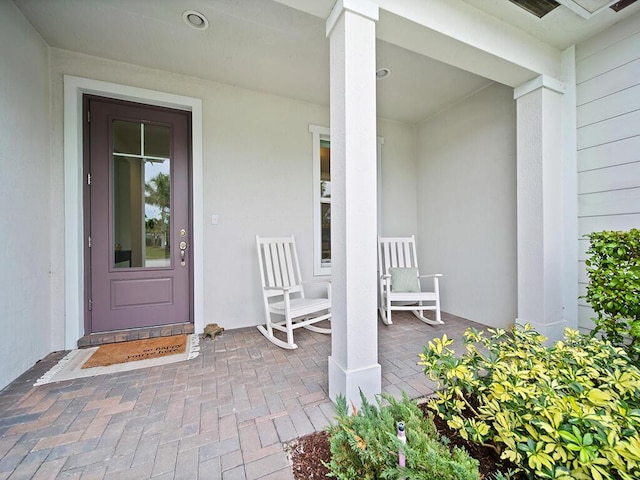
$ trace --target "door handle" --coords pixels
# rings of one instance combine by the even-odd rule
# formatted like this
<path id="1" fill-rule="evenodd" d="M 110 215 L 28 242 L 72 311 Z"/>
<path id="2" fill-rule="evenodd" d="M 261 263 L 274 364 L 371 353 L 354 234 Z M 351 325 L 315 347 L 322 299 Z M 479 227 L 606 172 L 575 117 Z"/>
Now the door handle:
<path id="1" fill-rule="evenodd" d="M 187 243 L 185 241 L 181 241 L 179 245 L 180 251 L 181 262 L 181 266 L 184 267 L 186 266 L 185 255 L 185 251 L 187 247 Z"/>

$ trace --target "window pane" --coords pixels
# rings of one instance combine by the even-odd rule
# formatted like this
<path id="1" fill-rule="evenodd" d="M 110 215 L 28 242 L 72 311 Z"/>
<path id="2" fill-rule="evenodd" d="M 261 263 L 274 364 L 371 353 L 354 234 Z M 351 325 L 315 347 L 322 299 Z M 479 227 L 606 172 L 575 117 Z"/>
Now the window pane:
<path id="1" fill-rule="evenodd" d="M 330 145 L 328 141 L 321 141 L 320 153 L 321 173 L 320 177 L 321 181 L 321 198 L 329 198 L 331 197 L 330 156 Z"/>
<path id="2" fill-rule="evenodd" d="M 142 185 L 143 163 L 141 159 L 122 156 L 114 156 L 113 173 L 113 224 L 114 252 L 113 259 L 115 268 L 134 268 L 143 266 L 143 246 L 142 242 L 144 229 L 143 224 L 143 211 L 144 193 Z"/>
<path id="3" fill-rule="evenodd" d="M 141 153 L 141 124 L 132 122 L 116 120 L 113 123 L 113 147 L 114 153 L 140 155 Z"/>
<path id="4" fill-rule="evenodd" d="M 170 155 L 170 130 L 168 126 L 158 125 L 152 125 L 146 124 L 144 130 L 144 136 L 145 138 L 144 143 L 145 149 L 144 151 L 146 156 L 159 157 L 163 157 L 168 158 Z"/>
<path id="5" fill-rule="evenodd" d="M 113 267 L 118 269 L 129 268 L 170 267 L 170 219 L 171 187 L 169 149 L 170 129 L 165 126 L 152 125 L 122 121 L 113 121 L 113 171 L 112 194 L 113 202 L 112 235 L 114 240 Z M 142 156 L 141 145 L 145 145 L 145 150 L 152 151 Z"/>
<path id="6" fill-rule="evenodd" d="M 321 238 L 322 248 L 321 261 L 323 264 L 327 264 L 331 262 L 331 207 L 330 203 L 321 203 Z"/>
<path id="7" fill-rule="evenodd" d="M 313 197 L 314 201 L 313 216 L 313 231 L 314 237 L 313 260 L 314 275 L 321 276 L 331 274 L 331 199 L 331 168 L 330 164 L 331 146 L 329 139 L 330 130 L 328 128 L 310 125 L 309 131 L 313 134 L 312 142 L 313 148 L 312 158 L 313 168 Z"/>
<path id="8" fill-rule="evenodd" d="M 170 160 L 158 162 L 145 161 L 145 267 L 170 267 L 170 202 L 171 198 Z"/>

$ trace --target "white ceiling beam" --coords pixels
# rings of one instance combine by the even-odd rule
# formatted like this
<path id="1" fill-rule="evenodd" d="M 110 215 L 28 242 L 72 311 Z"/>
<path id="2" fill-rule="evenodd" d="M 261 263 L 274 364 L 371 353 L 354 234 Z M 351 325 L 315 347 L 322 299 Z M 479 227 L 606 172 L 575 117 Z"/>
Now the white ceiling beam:
<path id="1" fill-rule="evenodd" d="M 460 0 L 373 0 L 380 6 L 380 19 L 377 24 L 377 35 L 379 39 L 504 84 L 515 87 L 542 74 L 560 79 L 560 64 L 561 52 L 515 27 Z M 327 18 L 336 0 L 275 0 L 281 3 L 316 16 Z"/>
<path id="2" fill-rule="evenodd" d="M 529 79 L 542 73 L 559 79 L 561 52 L 505 22 L 470 5 L 459 0 L 378 0 L 381 10 L 381 18 L 378 24 L 378 37 L 383 39 L 463 69 L 514 87 Z M 413 48 L 408 45 L 407 38 L 410 32 L 415 35 L 416 26 L 422 27 L 425 32 L 417 38 Z M 403 45 L 392 39 L 398 37 Z M 387 26 L 387 22 L 395 24 Z"/>

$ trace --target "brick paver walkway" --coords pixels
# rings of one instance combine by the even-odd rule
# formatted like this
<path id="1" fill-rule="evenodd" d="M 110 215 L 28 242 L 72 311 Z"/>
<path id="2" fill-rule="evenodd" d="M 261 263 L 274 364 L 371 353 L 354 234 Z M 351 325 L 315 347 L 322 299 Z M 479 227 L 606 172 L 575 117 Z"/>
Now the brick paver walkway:
<path id="1" fill-rule="evenodd" d="M 297 351 L 285 351 L 271 344 L 253 327 L 225 332 L 214 340 L 201 341 L 201 354 L 194 360 L 128 372 L 62 382 L 33 387 L 34 382 L 63 356 L 65 352 L 54 352 L 0 392 L 0 480 L 37 479 L 158 479 L 289 480 L 293 478 L 282 443 L 324 428 L 332 421 L 335 411 L 327 395 L 327 358 L 330 353 L 330 337 L 305 330 L 296 330 Z M 394 325 L 386 327 L 379 321 L 379 361 L 382 367 L 383 390 L 397 396 L 406 391 L 412 399 L 430 394 L 434 387 L 416 364 L 418 354 L 429 339 L 444 334 L 456 339 L 471 322 L 444 314 L 445 326 L 431 327 L 417 320 L 409 313 L 394 314 Z"/>

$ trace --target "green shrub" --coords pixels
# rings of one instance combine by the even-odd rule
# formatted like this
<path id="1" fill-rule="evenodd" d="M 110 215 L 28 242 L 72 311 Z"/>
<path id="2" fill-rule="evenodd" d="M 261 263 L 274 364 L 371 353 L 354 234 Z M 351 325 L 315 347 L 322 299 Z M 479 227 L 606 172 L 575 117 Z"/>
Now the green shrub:
<path id="1" fill-rule="evenodd" d="M 589 281 L 585 297 L 596 313 L 594 335 L 599 333 L 614 344 L 626 348 L 632 360 L 636 365 L 640 365 L 640 230 L 634 229 L 627 232 L 621 231 L 608 231 L 596 232 L 586 235 L 591 241 L 586 262 Z"/>
<path id="2" fill-rule="evenodd" d="M 503 459 L 509 459 L 532 478 L 575 479 L 640 479 L 640 371 L 630 363 L 623 349 L 568 329 L 565 333 L 565 341 L 558 342 L 552 347 L 543 346 L 545 338 L 526 325 L 516 327 L 511 336 L 503 330 L 491 330 L 489 339 L 473 328 L 465 332 L 466 353 L 458 358 L 449 347 L 453 342 L 445 337 L 431 341 L 420 356 L 426 373 L 446 387 L 428 405 L 434 410 L 465 438 L 497 449 Z"/>
<path id="3" fill-rule="evenodd" d="M 382 400 L 378 397 L 377 406 L 369 403 L 361 393 L 362 407 L 359 411 L 352 407 L 351 416 L 345 398 L 337 397 L 337 424 L 329 428 L 331 454 L 331 461 L 327 466 L 330 470 L 330 476 L 343 480 L 407 479 L 416 480 L 479 480 L 478 462 L 469 456 L 466 451 L 456 448 L 451 450 L 438 439 L 438 434 L 431 417 L 425 417 L 420 409 L 404 394 L 401 403 L 389 395 L 382 395 L 389 405 L 382 407 Z M 397 437 L 397 424 L 400 420 L 405 422 L 407 444 L 403 446 Z M 398 467 L 398 451 L 403 448 L 406 459 L 406 468 Z"/>

